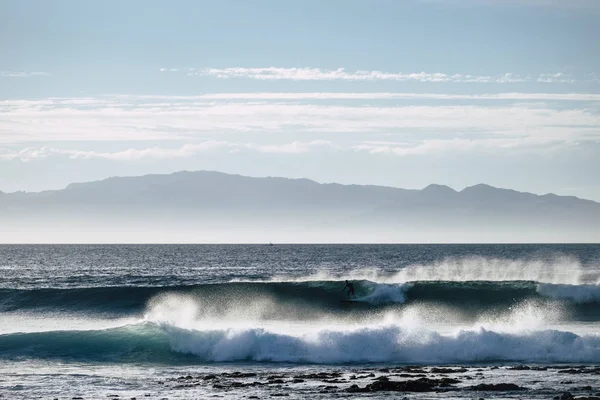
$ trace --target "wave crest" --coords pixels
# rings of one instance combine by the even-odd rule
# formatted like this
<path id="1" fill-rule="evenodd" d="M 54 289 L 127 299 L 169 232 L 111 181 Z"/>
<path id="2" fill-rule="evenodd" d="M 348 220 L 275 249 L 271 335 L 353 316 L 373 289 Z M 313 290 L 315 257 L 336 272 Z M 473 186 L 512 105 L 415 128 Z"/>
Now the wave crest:
<path id="1" fill-rule="evenodd" d="M 492 362 L 496 361 L 560 363 L 600 363 L 600 335 L 578 335 L 572 332 L 556 330 L 540 330 L 512 333 L 493 331 L 484 329 L 462 330 L 453 334 L 443 334 L 437 331 L 420 329 L 415 330 L 393 325 L 347 329 L 322 329 L 303 331 L 278 331 L 260 327 L 216 329 L 187 329 L 168 324 L 145 323 L 126 327 L 97 331 L 62 331 L 0 335 L 0 359 L 15 358 L 59 359 L 165 363 L 180 362 L 234 362 L 238 361 L 331 364 L 344 364 L 382 362 L 430 364 Z"/>

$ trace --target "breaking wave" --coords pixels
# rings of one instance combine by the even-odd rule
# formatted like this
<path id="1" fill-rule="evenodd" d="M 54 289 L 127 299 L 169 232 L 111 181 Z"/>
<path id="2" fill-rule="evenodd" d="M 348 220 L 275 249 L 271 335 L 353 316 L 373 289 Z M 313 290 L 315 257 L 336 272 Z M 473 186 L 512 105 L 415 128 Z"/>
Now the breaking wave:
<path id="1" fill-rule="evenodd" d="M 452 306 L 482 312 L 489 308 L 506 307 L 528 300 L 556 301 L 573 308 L 600 309 L 600 285 L 575 285 L 540 283 L 533 281 L 416 281 L 405 283 L 382 283 L 366 280 L 354 281 L 357 302 L 351 307 L 339 301 L 347 297 L 342 291 L 344 281 L 255 282 L 235 282 L 200 285 L 161 287 L 112 287 L 64 289 L 0 289 L 0 312 L 15 312 L 24 311 L 98 313 L 105 315 L 129 315 L 142 313 L 148 304 L 166 296 L 178 296 L 192 299 L 206 309 L 212 309 L 218 313 L 237 307 L 247 308 L 252 305 L 268 302 L 273 307 L 282 310 L 298 309 L 305 313 L 324 312 L 347 312 L 351 310 L 381 310 L 406 304 L 425 303 Z"/>
<path id="2" fill-rule="evenodd" d="M 387 325 L 340 330 L 328 328 L 305 331 L 285 332 L 258 327 L 217 329 L 187 329 L 168 324 L 146 322 L 119 328 L 79 332 L 71 331 L 57 331 L 0 335 L 0 359 L 27 358 L 112 361 L 117 362 L 190 363 L 235 362 L 266 362 L 340 364 L 391 362 L 412 364 L 469 363 L 503 361 L 557 363 L 600 363 L 600 335 L 578 335 L 570 331 L 550 330 L 527 331 L 518 333 L 502 332 L 483 329 L 463 330 L 448 335 L 431 330 L 413 330 L 394 325 Z"/>

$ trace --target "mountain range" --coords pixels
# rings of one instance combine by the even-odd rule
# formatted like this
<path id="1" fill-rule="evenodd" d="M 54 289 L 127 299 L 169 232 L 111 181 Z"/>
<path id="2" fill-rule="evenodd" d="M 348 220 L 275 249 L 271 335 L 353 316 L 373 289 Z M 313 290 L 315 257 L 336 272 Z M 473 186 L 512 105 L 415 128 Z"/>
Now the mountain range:
<path id="1" fill-rule="evenodd" d="M 284 242 L 444 242 L 449 243 L 512 242 L 600 242 L 600 203 L 569 196 L 537 195 L 480 184 L 457 191 L 444 185 L 430 185 L 419 191 L 380 186 L 360 185 L 322 184 L 306 179 L 268 178 L 254 178 L 208 171 L 197 171 L 134 177 L 114 177 L 99 181 L 71 184 L 64 189 L 34 193 L 0 193 L 0 242 L 8 243 L 85 242 L 162 242 L 166 243 L 229 242 L 279 243 Z"/>

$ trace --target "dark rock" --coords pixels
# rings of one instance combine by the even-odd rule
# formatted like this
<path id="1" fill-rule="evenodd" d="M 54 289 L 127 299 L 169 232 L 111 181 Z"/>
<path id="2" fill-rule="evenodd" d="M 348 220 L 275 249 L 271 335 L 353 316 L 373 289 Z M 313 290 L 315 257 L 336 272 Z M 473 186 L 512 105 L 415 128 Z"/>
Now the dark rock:
<path id="1" fill-rule="evenodd" d="M 348 392 L 353 393 L 357 393 L 363 391 L 363 389 L 358 386 L 359 385 L 354 384 L 345 390 Z"/>
<path id="2" fill-rule="evenodd" d="M 373 377 L 375 377 L 375 374 L 373 373 L 369 373 L 369 374 L 357 376 L 357 379 L 363 379 Z"/>
<path id="3" fill-rule="evenodd" d="M 411 366 L 409 366 L 405 367 L 395 368 L 393 372 L 402 372 L 416 374 L 426 374 L 427 372 L 423 369 L 419 367 Z"/>
<path id="4" fill-rule="evenodd" d="M 400 381 L 378 380 L 361 388 L 357 385 L 353 385 L 346 391 L 353 393 L 358 393 L 384 391 L 422 392 L 427 392 L 434 391 L 442 387 L 447 387 L 460 381 L 448 378 L 438 379 L 421 378 L 416 380 Z"/>
<path id="5" fill-rule="evenodd" d="M 472 390 L 483 391 L 509 391 L 522 390 L 526 390 L 526 388 L 517 385 L 512 383 L 500 383 L 498 384 L 481 384 L 474 386 L 472 386 L 468 389 Z"/>
<path id="6" fill-rule="evenodd" d="M 525 370 L 531 370 L 531 367 L 529 366 L 524 365 L 520 365 L 518 366 L 508 367 L 507 370 L 516 370 L 520 371 Z"/>
<path id="7" fill-rule="evenodd" d="M 183 384 L 179 385 L 173 386 L 173 389 L 181 389 L 190 388 L 194 386 L 195 385 L 187 384 Z"/>
<path id="8" fill-rule="evenodd" d="M 272 379 L 267 382 L 269 384 L 281 384 L 286 383 L 281 379 Z"/>
<path id="9" fill-rule="evenodd" d="M 465 368 L 455 368 L 457 369 L 449 368 L 443 368 L 435 367 L 430 370 L 431 373 L 445 374 L 456 373 L 464 373 L 469 371 Z"/>
<path id="10" fill-rule="evenodd" d="M 336 386 L 320 386 L 321 390 L 320 389 L 319 393 L 324 394 L 328 394 L 334 392 L 338 390 L 338 387 Z"/>
<path id="11" fill-rule="evenodd" d="M 306 381 L 304 379 L 300 379 L 296 378 L 292 380 L 291 383 L 302 383 Z"/>
<path id="12" fill-rule="evenodd" d="M 438 384 L 442 387 L 447 387 L 452 385 L 453 384 L 460 383 L 460 380 L 452 378 L 443 378 L 437 380 Z"/>
<path id="13" fill-rule="evenodd" d="M 321 372 L 319 373 L 307 374 L 294 376 L 294 378 L 303 379 L 332 379 L 336 378 L 341 377 L 342 374 L 339 372 L 331 372 L 327 373 L 325 372 Z"/>
<path id="14" fill-rule="evenodd" d="M 252 399 L 259 399 L 259 397 L 257 396 L 250 396 L 247 398 Z"/>
<path id="15" fill-rule="evenodd" d="M 217 379 L 217 376 L 213 374 L 209 374 L 211 375 L 207 375 L 202 378 L 204 380 L 212 380 Z"/>
<path id="16" fill-rule="evenodd" d="M 270 395 L 273 397 L 282 397 L 289 396 L 289 394 L 285 393 L 274 393 Z"/>
<path id="17" fill-rule="evenodd" d="M 240 378 L 256 377 L 258 375 L 255 373 L 244 373 L 237 371 L 236 372 L 230 373 L 223 373 L 222 375 L 227 377 Z M 280 377 L 284 377 L 282 376 L 277 376 Z"/>
<path id="18" fill-rule="evenodd" d="M 389 378 L 386 376 L 383 375 L 373 379 L 375 381 L 389 381 Z"/>
<path id="19" fill-rule="evenodd" d="M 570 400 L 574 398 L 574 397 L 570 392 L 566 392 L 559 398 L 562 400 Z"/>
<path id="20" fill-rule="evenodd" d="M 588 385 L 588 386 L 578 387 L 574 387 L 570 390 L 573 391 L 592 391 L 593 389 L 592 387 Z"/>

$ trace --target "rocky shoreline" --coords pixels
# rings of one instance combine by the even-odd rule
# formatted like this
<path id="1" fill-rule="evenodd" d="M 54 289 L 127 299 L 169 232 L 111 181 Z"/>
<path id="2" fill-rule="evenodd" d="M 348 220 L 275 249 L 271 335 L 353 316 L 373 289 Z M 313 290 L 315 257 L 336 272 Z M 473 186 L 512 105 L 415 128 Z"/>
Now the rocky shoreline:
<path id="1" fill-rule="evenodd" d="M 542 398 L 558 400 L 600 400 L 600 367 L 592 366 L 538 366 L 518 365 L 500 367 L 496 366 L 486 367 L 438 367 L 404 366 L 388 368 L 338 368 L 308 373 L 298 374 L 293 371 L 276 373 L 243 371 L 186 375 L 167 379 L 157 383 L 176 392 L 185 391 L 191 394 L 197 390 L 217 396 L 254 398 L 301 396 L 337 395 L 335 397 L 350 397 L 354 394 L 379 394 L 383 395 L 387 392 L 405 393 L 407 397 L 424 393 L 437 394 L 442 398 L 450 394 L 454 397 L 478 398 L 492 398 L 500 393 L 507 394 L 517 398 Z M 539 385 L 542 381 L 533 381 L 529 385 L 509 380 L 522 374 L 533 373 L 547 375 L 550 386 Z M 567 378 L 574 375 L 588 376 L 597 381 L 596 385 L 575 386 L 576 381 Z M 498 381 L 503 377 L 507 381 Z"/>

